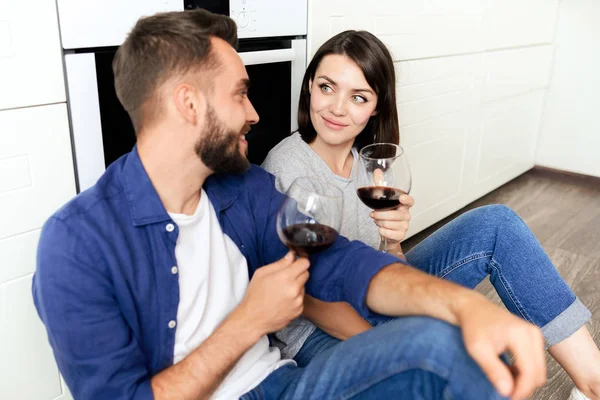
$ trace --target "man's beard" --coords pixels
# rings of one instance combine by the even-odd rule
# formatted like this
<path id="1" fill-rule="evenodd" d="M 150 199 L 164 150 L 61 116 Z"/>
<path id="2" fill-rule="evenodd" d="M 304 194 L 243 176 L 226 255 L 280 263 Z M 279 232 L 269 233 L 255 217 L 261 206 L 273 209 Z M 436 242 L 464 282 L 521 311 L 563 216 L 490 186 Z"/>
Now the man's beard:
<path id="1" fill-rule="evenodd" d="M 202 136 L 196 144 L 195 149 L 196 153 L 207 167 L 216 173 L 244 173 L 249 167 L 249 162 L 245 155 L 242 155 L 240 151 L 240 142 L 241 132 L 236 132 L 227 128 L 218 118 L 213 108 L 209 105 L 206 112 L 206 126 Z"/>

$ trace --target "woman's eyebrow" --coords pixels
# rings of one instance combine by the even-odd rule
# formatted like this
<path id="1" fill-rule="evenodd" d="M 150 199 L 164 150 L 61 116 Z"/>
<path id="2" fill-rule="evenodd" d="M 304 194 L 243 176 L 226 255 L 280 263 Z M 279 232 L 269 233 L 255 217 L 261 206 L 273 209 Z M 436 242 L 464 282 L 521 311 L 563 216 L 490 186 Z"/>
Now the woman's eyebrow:
<path id="1" fill-rule="evenodd" d="M 337 83 L 333 80 L 325 75 L 320 75 L 322 76 L 318 76 L 317 79 L 323 79 L 327 81 L 333 85 L 337 85 Z M 374 93 L 371 89 L 366 88 L 364 89 L 352 89 L 353 92 L 366 92 L 371 94 L 375 94 Z"/>

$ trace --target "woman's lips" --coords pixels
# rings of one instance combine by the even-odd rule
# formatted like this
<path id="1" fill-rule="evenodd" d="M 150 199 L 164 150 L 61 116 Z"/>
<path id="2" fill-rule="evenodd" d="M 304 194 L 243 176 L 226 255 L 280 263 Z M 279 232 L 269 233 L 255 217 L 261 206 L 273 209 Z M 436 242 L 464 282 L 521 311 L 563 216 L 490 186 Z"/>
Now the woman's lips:
<path id="1" fill-rule="evenodd" d="M 348 125 L 338 123 L 328 119 L 324 117 L 322 117 L 327 127 L 334 130 L 340 130 L 346 127 Z"/>

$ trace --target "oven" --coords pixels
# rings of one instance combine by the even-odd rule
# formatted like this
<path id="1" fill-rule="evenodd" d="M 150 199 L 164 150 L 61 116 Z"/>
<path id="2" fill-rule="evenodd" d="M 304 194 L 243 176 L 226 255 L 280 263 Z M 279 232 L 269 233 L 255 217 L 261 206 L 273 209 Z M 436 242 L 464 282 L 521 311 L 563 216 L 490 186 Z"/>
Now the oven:
<path id="1" fill-rule="evenodd" d="M 93 185 L 110 163 L 131 150 L 136 140 L 130 119 L 116 97 L 112 71 L 112 61 L 118 47 L 139 17 L 162 11 L 175 11 L 200 7 L 232 17 L 238 23 L 239 52 L 248 72 L 252 85 L 249 97 L 261 118 L 246 137 L 249 145 L 248 156 L 252 163 L 260 164 L 271 148 L 297 128 L 297 108 L 301 84 L 306 65 L 307 0 L 191 0 L 187 1 L 157 0 L 111 0 L 84 2 L 77 0 L 57 0 L 62 43 L 64 54 L 68 99 L 78 191 L 82 191 Z"/>

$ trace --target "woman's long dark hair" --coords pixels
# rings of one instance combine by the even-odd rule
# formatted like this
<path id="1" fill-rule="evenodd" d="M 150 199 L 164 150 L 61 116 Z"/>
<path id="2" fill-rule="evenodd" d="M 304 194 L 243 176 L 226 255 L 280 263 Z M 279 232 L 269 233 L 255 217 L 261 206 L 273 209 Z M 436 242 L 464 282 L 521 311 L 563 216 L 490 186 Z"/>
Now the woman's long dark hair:
<path id="1" fill-rule="evenodd" d="M 316 52 L 305 73 L 302 84 L 299 103 L 298 118 L 299 133 L 305 142 L 310 143 L 315 139 L 317 135 L 310 117 L 310 94 L 309 87 L 310 81 L 314 81 L 316 70 L 324 57 L 331 54 L 343 55 L 355 62 L 364 74 L 366 80 L 378 97 L 376 109 L 377 114 L 371 117 L 364 129 L 356 138 L 354 145 L 358 150 L 365 146 L 375 143 L 390 143 L 399 144 L 399 126 L 396 102 L 395 74 L 393 61 L 387 48 L 377 37 L 366 31 L 349 30 L 338 34 L 327 41 Z"/>

